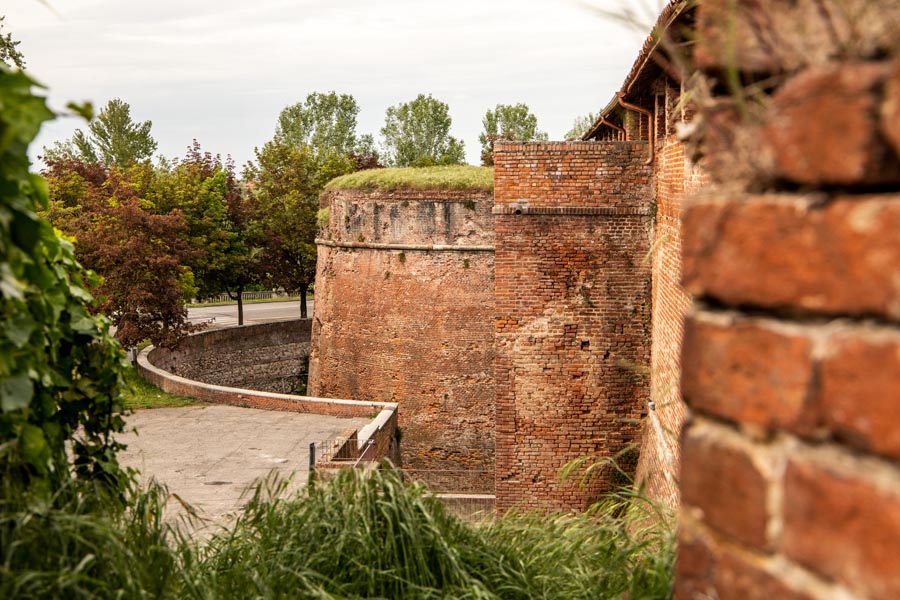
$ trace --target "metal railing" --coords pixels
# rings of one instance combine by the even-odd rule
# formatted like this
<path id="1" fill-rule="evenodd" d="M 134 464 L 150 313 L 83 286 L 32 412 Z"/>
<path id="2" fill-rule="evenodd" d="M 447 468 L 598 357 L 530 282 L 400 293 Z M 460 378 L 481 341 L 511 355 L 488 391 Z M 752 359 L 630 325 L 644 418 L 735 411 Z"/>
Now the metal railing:
<path id="1" fill-rule="evenodd" d="M 254 300 L 266 300 L 280 298 L 284 298 L 296 296 L 296 293 L 289 292 L 281 290 L 271 290 L 269 291 L 259 291 L 243 292 L 241 295 L 243 301 Z M 237 302 L 230 294 L 225 293 L 203 299 L 202 302 L 213 303 L 220 303 Z"/>
<path id="2" fill-rule="evenodd" d="M 425 484 L 433 496 L 440 501 L 447 511 L 459 518 L 477 522 L 493 519 L 495 512 L 495 503 L 493 473 L 486 469 L 410 469 L 402 468 L 401 472 L 406 480 Z M 317 465 L 324 466 L 326 470 L 345 468 L 359 468 L 371 466 L 376 458 L 373 453 L 375 448 L 374 440 L 368 440 L 364 448 L 360 450 L 357 438 L 339 438 L 309 443 L 309 465 L 310 481 L 315 478 Z"/>

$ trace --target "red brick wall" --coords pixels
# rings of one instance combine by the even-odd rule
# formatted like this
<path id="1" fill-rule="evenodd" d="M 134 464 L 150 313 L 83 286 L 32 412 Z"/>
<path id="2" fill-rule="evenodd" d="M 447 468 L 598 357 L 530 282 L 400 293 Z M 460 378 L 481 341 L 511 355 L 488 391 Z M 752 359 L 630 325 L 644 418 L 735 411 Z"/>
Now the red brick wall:
<path id="1" fill-rule="evenodd" d="M 740 4 L 708 0 L 700 4 L 698 63 L 711 75 L 727 65 L 757 75 L 780 73 L 779 84 L 756 112 L 724 111 L 712 116 L 704 140 L 712 177 L 730 187 L 690 201 L 683 216 L 684 285 L 697 299 L 685 327 L 682 392 L 694 417 L 683 433 L 682 492 L 677 596 L 683 598 L 900 598 L 900 242 L 900 5 L 894 1 L 757 3 L 748 11 Z M 731 30 L 737 64 L 722 65 L 722 35 Z M 743 157 L 754 157 L 740 173 L 727 167 Z"/>
<path id="2" fill-rule="evenodd" d="M 653 290 L 652 343 L 650 378 L 650 394 L 655 406 L 644 421 L 641 439 L 641 451 L 635 479 L 648 496 L 674 509 L 679 505 L 678 476 L 680 465 L 679 436 L 687 411 L 680 394 L 681 360 L 681 345 L 684 317 L 690 305 L 690 298 L 681 285 L 681 210 L 685 197 L 704 186 L 706 178 L 702 171 L 686 157 L 684 146 L 673 136 L 658 139 L 658 150 L 654 164 L 653 195 L 656 202 L 655 222 L 651 258 Z"/>
<path id="3" fill-rule="evenodd" d="M 638 422 L 644 413 L 649 387 L 647 372 L 650 356 L 650 269 L 646 261 L 650 236 L 650 168 L 643 164 L 648 150 L 645 143 L 579 142 L 524 144 L 498 143 L 495 149 L 495 220 L 496 242 L 495 372 L 497 389 L 496 476 L 497 507 L 583 508 L 616 483 L 612 469 L 599 469 L 586 486 L 576 478 L 560 483 L 558 476 L 561 467 L 576 459 L 601 460 L 611 458 L 638 441 Z"/>
<path id="4" fill-rule="evenodd" d="M 416 191 L 372 192 L 347 190 L 325 193 L 322 202 L 330 208 L 330 222 L 319 243 L 309 382 L 309 393 L 316 395 L 398 403 L 403 466 L 418 470 L 481 470 L 480 479 L 492 481 L 494 453 L 493 312 L 493 255 L 492 194 L 487 191 Z"/>

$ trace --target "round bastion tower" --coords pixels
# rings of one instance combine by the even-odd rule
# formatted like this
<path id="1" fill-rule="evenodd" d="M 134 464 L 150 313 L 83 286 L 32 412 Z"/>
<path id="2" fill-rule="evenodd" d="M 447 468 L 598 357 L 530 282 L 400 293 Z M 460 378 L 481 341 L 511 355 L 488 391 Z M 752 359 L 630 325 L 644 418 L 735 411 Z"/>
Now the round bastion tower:
<path id="1" fill-rule="evenodd" d="M 421 179 L 434 170 L 396 169 L 363 172 L 334 180 L 320 198 L 321 207 L 328 210 L 328 222 L 317 241 L 318 254 L 308 390 L 314 396 L 398 403 L 403 465 L 436 487 L 454 491 L 493 491 L 494 450 L 494 387 L 493 364 L 494 250 L 492 170 L 474 167 L 437 168 L 441 181 L 431 184 Z"/>

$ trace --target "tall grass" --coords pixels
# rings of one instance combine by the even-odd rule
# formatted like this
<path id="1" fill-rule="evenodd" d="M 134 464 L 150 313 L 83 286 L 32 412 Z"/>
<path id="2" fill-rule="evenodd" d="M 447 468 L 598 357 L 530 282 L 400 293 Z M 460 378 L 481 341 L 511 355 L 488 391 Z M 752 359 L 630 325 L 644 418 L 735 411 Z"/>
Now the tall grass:
<path id="1" fill-rule="evenodd" d="M 644 499 L 619 496 L 579 516 L 507 515 L 490 524 L 472 525 L 450 516 L 422 485 L 404 482 L 399 472 L 388 469 L 368 475 L 347 469 L 329 481 L 320 481 L 293 498 L 281 499 L 286 483 L 269 478 L 252 490 L 244 512 L 232 527 L 221 530 L 205 541 L 190 541 L 168 529 L 160 520 L 165 493 L 158 485 L 129 497 L 127 510 L 91 507 L 87 496 L 54 509 L 4 511 L 0 524 L 0 597 L 233 599 L 238 598 L 451 598 L 474 599 L 501 598 L 669 598 L 674 560 L 672 533 Z"/>
<path id="2" fill-rule="evenodd" d="M 160 518 L 166 494 L 164 489 L 154 484 L 144 491 L 131 492 L 125 500 L 109 497 L 102 487 L 73 482 L 71 487 L 62 489 L 49 503 L 36 505 L 20 499 L 5 498 L 0 506 L 0 598 L 150 598 L 177 597 L 178 582 L 179 544 Z"/>

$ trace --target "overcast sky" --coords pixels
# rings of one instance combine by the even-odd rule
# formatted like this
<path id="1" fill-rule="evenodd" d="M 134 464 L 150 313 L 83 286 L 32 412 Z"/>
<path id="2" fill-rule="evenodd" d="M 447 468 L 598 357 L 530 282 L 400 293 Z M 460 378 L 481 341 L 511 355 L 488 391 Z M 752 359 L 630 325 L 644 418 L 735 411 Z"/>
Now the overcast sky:
<path id="1" fill-rule="evenodd" d="M 453 123 L 451 133 L 465 142 L 468 162 L 478 164 L 478 136 L 485 111 L 499 103 L 526 102 L 552 139 L 561 139 L 577 116 L 603 107 L 623 82 L 661 5 L 661 0 L 286 0 L 48 0 L 52 10 L 38 0 L 3 0 L 0 14 L 6 14 L 5 27 L 20 43 L 31 75 L 47 86 L 52 107 L 60 109 L 69 101 L 92 101 L 97 109 L 116 96 L 130 103 L 134 120 L 151 120 L 159 154 L 180 158 L 195 137 L 206 151 L 232 156 L 239 166 L 253 157 L 253 149 L 272 137 L 279 112 L 314 91 L 352 93 L 361 107 L 357 131 L 379 137 L 386 108 L 428 92 L 449 105 Z M 32 150 L 70 136 L 83 123 L 70 116 L 45 126 Z M 598 13 L 598 9 L 615 10 L 639 4 L 644 27 L 631 27 Z"/>

